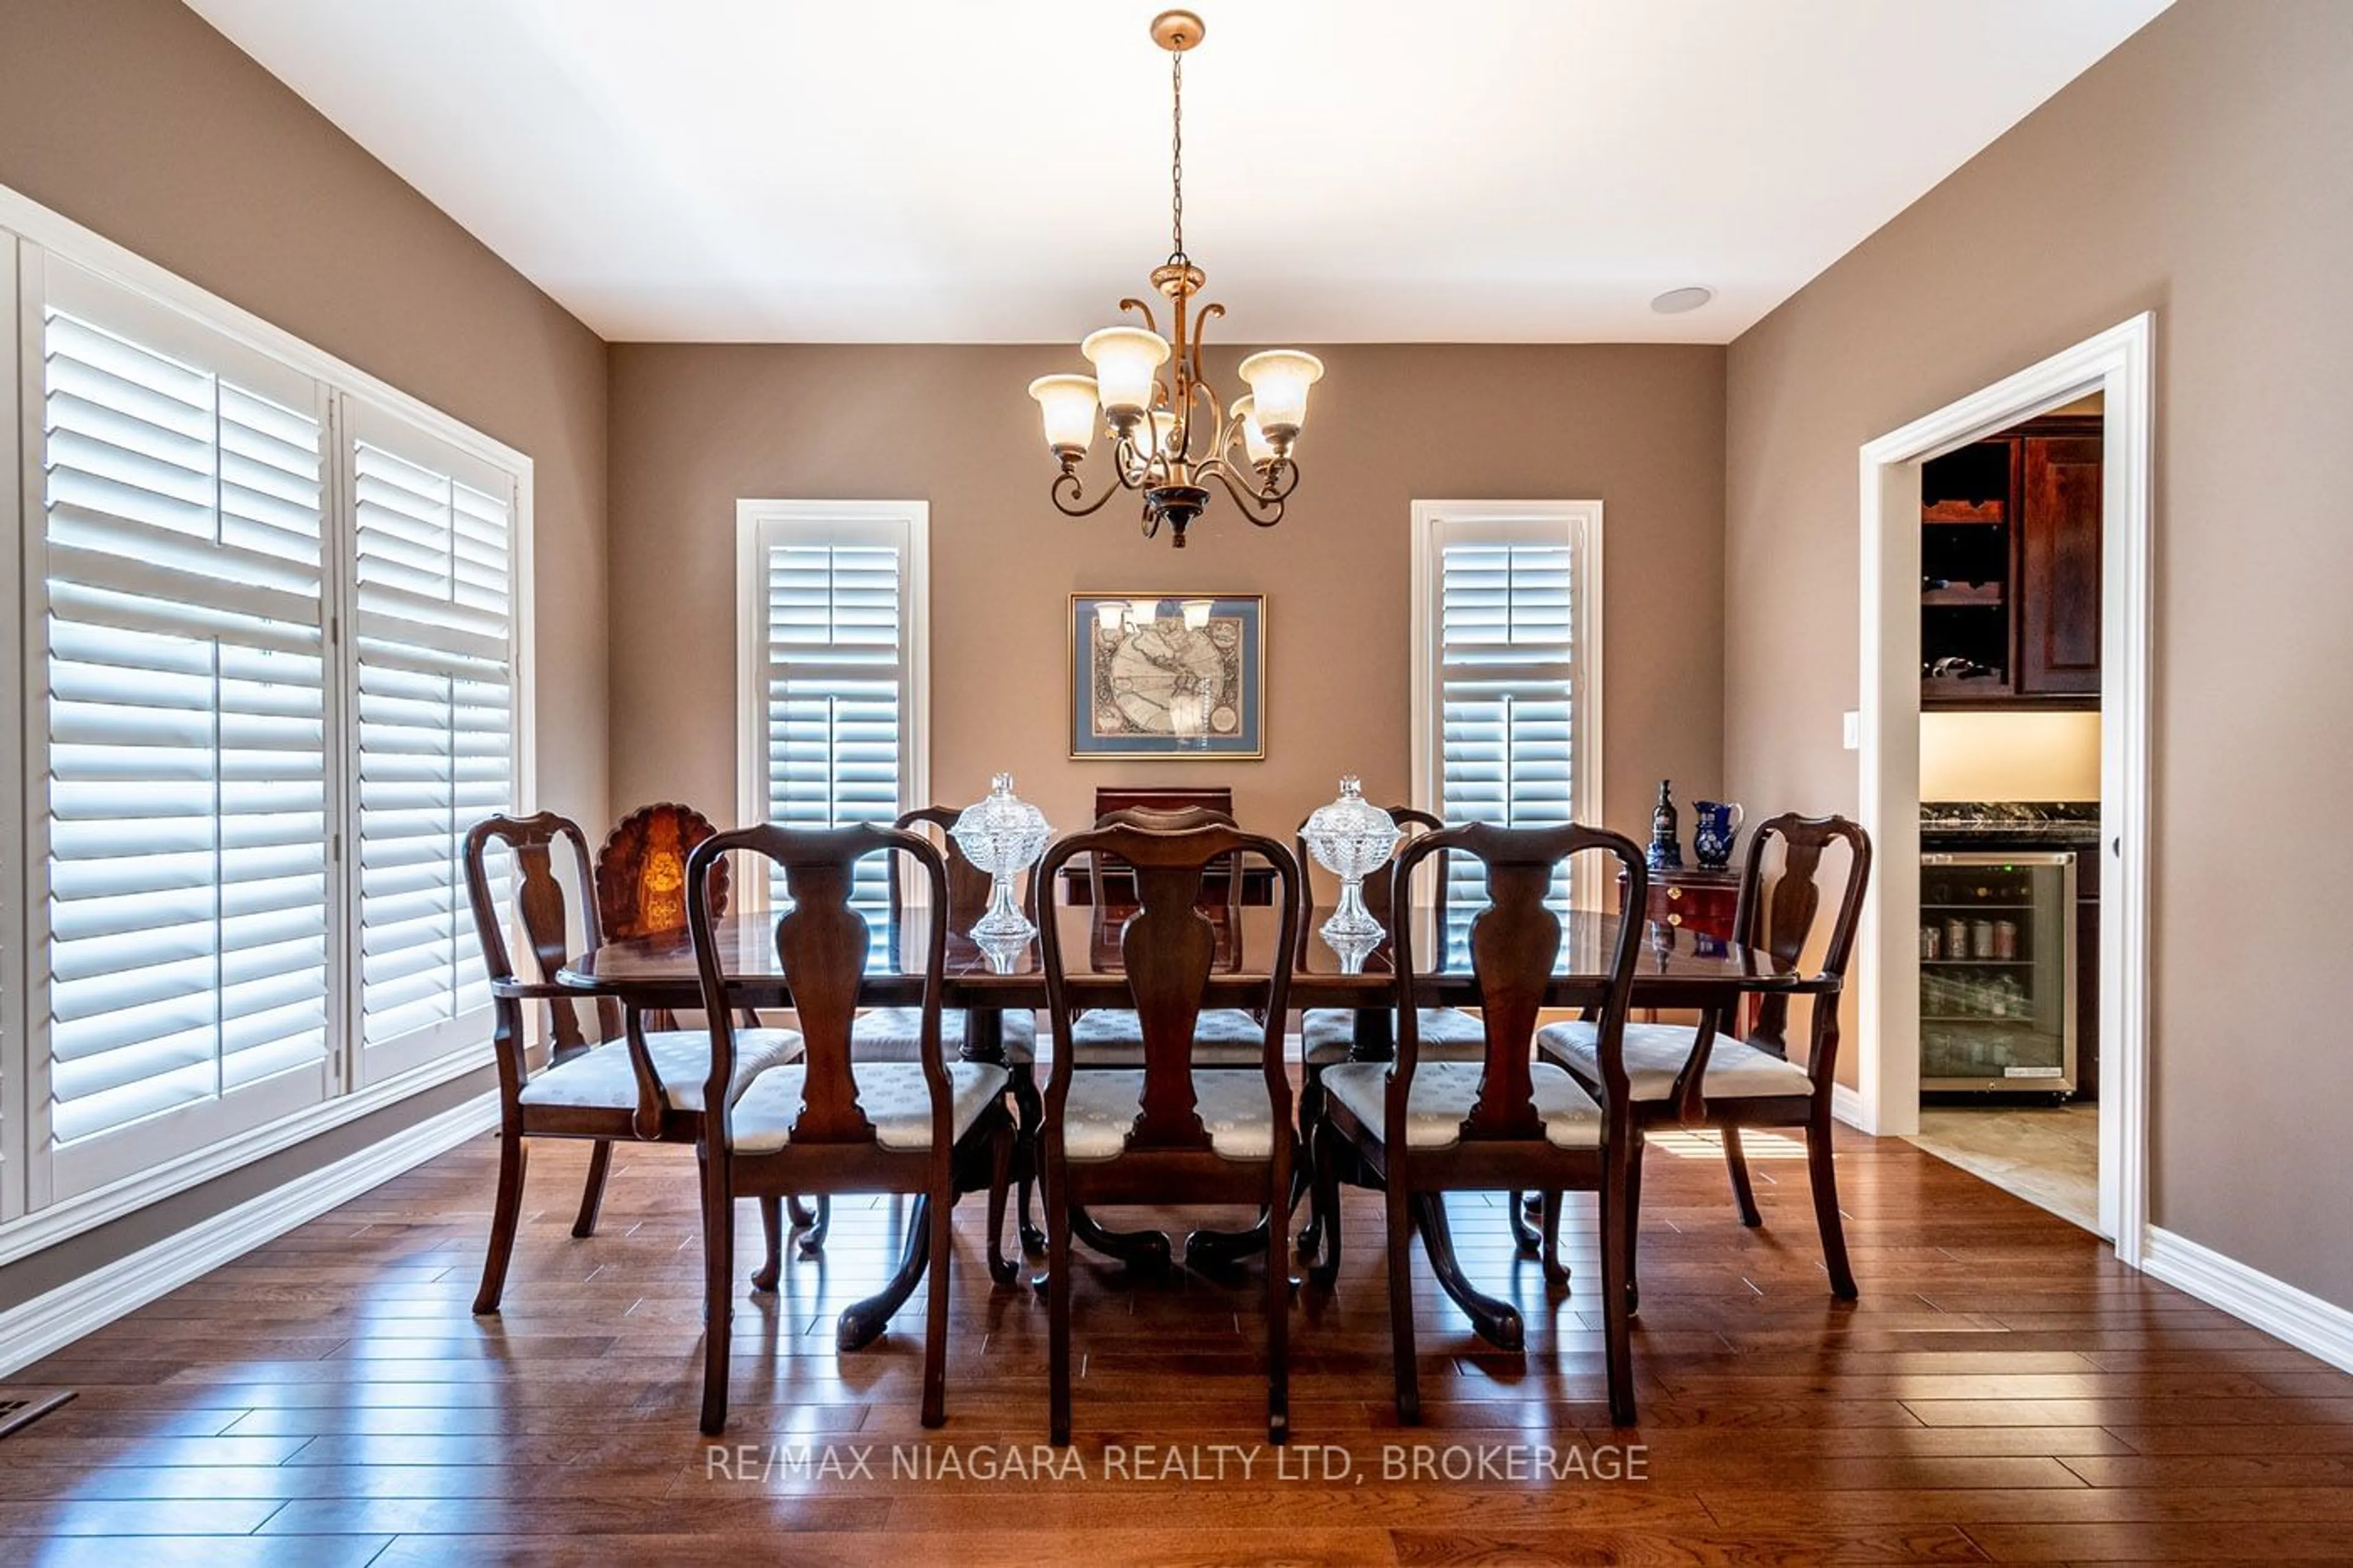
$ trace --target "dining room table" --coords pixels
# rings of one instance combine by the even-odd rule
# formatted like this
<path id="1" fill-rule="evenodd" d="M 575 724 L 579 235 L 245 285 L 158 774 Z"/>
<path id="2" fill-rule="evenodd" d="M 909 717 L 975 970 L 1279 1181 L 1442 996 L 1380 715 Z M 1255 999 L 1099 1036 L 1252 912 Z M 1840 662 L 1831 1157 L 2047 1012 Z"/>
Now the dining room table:
<path id="1" fill-rule="evenodd" d="M 1730 1017 L 1743 998 L 1772 994 L 1822 996 L 1838 991 L 1839 979 L 1685 926 L 1649 921 L 1639 951 L 1630 1006 L 1696 1011 L 1704 1020 Z M 1352 1059 L 1388 1059 L 1399 980 L 1387 937 L 1369 952 L 1338 952 L 1317 932 L 1327 910 L 1314 909 L 1301 924 L 1289 994 L 1292 1007 L 1355 1009 Z M 962 932 L 947 936 L 940 1005 L 968 1013 L 963 1053 L 970 1059 L 1003 1063 L 1001 1016 L 1049 1005 L 1039 942 L 985 949 Z M 559 970 L 554 984 L 570 994 L 617 999 L 633 1020 L 643 1011 L 700 1009 L 703 1000 L 695 956 L 685 931 L 615 941 L 586 950 Z M 1069 1004 L 1078 1009 L 1132 1005 L 1121 959 L 1120 933 L 1131 910 L 1121 906 L 1056 905 L 1047 914 L 1058 922 Z M 1262 1006 L 1281 918 L 1276 908 L 1248 904 L 1204 909 L 1216 937 L 1216 951 L 1203 1008 Z M 866 1006 L 911 1006 L 922 1003 L 934 910 L 911 906 L 870 917 L 871 951 L 859 1000 Z M 714 945 L 733 1007 L 790 1008 L 791 988 L 775 946 L 775 911 L 738 909 L 714 922 Z M 1461 938 L 1475 910 L 1416 907 L 1409 912 L 1417 1007 L 1478 1006 L 1480 991 Z M 1518 1310 L 1475 1289 L 1456 1258 L 1444 1205 L 1433 1198 L 1414 1214 L 1439 1283 L 1488 1342 L 1516 1349 L 1524 1339 Z M 1555 968 L 1564 1005 L 1590 993 L 1590 977 L 1606 973 L 1620 936 L 1619 914 L 1573 908 L 1558 912 L 1563 926 Z M 922 1279 L 921 1248 L 915 1248 L 882 1291 L 844 1314 L 844 1348 L 877 1334 Z M 1168 1255 L 1158 1233 L 1113 1231 L 1090 1216 L 1075 1215 L 1077 1236 L 1096 1250 L 1132 1261 Z M 1280 1217 L 1243 1231 L 1197 1234 L 1187 1254 L 1223 1260 L 1264 1248 Z"/>

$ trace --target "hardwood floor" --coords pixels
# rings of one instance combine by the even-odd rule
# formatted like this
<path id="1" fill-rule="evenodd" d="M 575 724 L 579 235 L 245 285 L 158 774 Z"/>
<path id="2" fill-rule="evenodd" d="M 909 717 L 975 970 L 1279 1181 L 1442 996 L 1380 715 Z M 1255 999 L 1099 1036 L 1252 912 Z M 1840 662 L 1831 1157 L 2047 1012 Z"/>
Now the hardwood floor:
<path id="1" fill-rule="evenodd" d="M 659 1146 L 618 1151 L 598 1237 L 569 1237 L 584 1158 L 554 1145 L 534 1150 L 527 1221 L 500 1320 L 469 1317 L 493 1181 L 494 1143 L 478 1139 L 9 1379 L 79 1388 L 78 1400 L 0 1443 L 0 1560 L 105 1564 L 654 1563 L 686 1558 L 857 1563 L 1696 1563 L 2353 1562 L 2353 1379 L 2116 1264 L 2089 1235 L 1899 1141 L 1850 1140 L 1839 1162 L 1862 1301 L 1840 1306 L 1826 1294 L 1797 1145 L 1749 1137 L 1765 1229 L 1738 1226 L 1712 1141 L 1673 1136 L 1651 1151 L 1637 1350 L 1642 1426 L 1613 1432 L 1605 1413 L 1590 1202 L 1570 1211 L 1575 1292 L 1549 1298 L 1535 1263 L 1514 1258 L 1497 1203 L 1455 1202 L 1455 1237 L 1475 1277 L 1528 1313 L 1525 1355 L 1483 1347 L 1423 1270 L 1418 1293 L 1426 1426 L 1395 1426 L 1377 1200 L 1347 1200 L 1347 1266 L 1334 1297 L 1304 1292 L 1293 1328 L 1293 1447 L 1265 1449 L 1254 1271 L 1231 1283 L 1080 1265 L 1074 1452 L 1085 1479 L 1045 1477 L 1044 1306 L 1026 1289 L 991 1289 L 978 1243 L 979 1201 L 961 1205 L 946 1428 L 920 1428 L 921 1293 L 875 1346 L 848 1356 L 833 1350 L 832 1314 L 877 1286 L 897 1254 L 903 1208 L 839 1201 L 826 1256 L 789 1260 L 781 1294 L 739 1300 L 733 1424 L 716 1453 L 697 1435 L 699 1268 L 690 1152 Z M 1446 1476 L 1487 1462 L 1551 1465 L 1549 1477 Z M 744 1262 L 755 1266 L 757 1223 L 746 1205 Z"/>

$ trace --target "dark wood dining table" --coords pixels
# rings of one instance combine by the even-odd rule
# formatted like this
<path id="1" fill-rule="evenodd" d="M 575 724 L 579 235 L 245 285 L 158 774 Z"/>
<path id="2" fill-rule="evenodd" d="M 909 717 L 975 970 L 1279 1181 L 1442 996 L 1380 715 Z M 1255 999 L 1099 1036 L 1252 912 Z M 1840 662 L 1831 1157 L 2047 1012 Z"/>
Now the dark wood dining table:
<path id="1" fill-rule="evenodd" d="M 1838 981 L 1684 927 L 1648 921 L 1633 982 L 1632 1006 L 1728 1014 L 1741 997 L 1761 994 L 1822 994 L 1836 991 Z M 1315 933 L 1327 910 L 1317 909 L 1304 921 L 1290 992 L 1293 1007 L 1356 1009 L 1354 1057 L 1387 1059 L 1398 982 L 1386 944 L 1351 964 Z M 700 1008 L 702 999 L 693 954 L 684 933 L 608 942 L 585 952 L 557 973 L 556 984 L 569 992 L 617 998 L 633 1010 Z M 960 933 L 949 934 L 941 1005 L 970 1013 L 964 1052 L 973 1059 L 1002 1061 L 1001 1015 L 1048 1005 L 1038 944 L 992 957 Z M 1129 1005 L 1117 939 L 1128 910 L 1056 905 L 1068 991 L 1075 1007 Z M 1280 939 L 1277 910 L 1248 904 L 1211 910 L 1219 951 L 1204 1006 L 1246 1006 L 1263 1000 L 1271 951 Z M 721 967 L 735 1006 L 790 1007 L 790 988 L 773 943 L 774 913 L 746 910 L 723 918 L 715 931 Z M 917 906 L 873 921 L 874 943 L 859 1000 L 869 1006 L 919 1004 L 933 911 Z M 1443 1205 L 1433 1201 L 1416 1215 L 1440 1285 L 1489 1342 L 1514 1349 L 1523 1340 L 1518 1311 L 1472 1289 L 1456 1260 Z M 1413 910 L 1418 1005 L 1477 1006 L 1479 986 L 1461 954 L 1443 952 L 1436 910 Z M 1577 978 L 1603 972 L 1619 937 L 1617 914 L 1566 910 L 1556 971 L 1567 1003 Z M 912 1258 L 881 1295 L 846 1313 L 877 1331 L 920 1279 L 921 1259 Z M 1082 1232 L 1103 1250 L 1132 1258 L 1134 1235 L 1109 1232 L 1091 1223 Z"/>

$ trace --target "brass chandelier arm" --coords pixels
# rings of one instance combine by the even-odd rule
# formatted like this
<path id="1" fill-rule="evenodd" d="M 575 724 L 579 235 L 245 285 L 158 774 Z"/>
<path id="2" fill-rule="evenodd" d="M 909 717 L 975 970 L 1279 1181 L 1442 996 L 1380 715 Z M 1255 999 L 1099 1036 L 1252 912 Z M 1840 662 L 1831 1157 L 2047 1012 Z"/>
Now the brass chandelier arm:
<path id="1" fill-rule="evenodd" d="M 1108 487 L 1091 503 L 1082 505 L 1085 491 L 1074 462 L 1060 470 L 1050 487 L 1050 498 L 1059 511 L 1071 518 L 1086 518 L 1100 510 L 1112 498 L 1133 487 L 1121 486 Z"/>
<path id="2" fill-rule="evenodd" d="M 1296 483 L 1297 469 L 1287 464 L 1277 465 L 1277 468 L 1289 468 L 1289 483 L 1281 483 L 1281 474 L 1271 474 L 1269 488 L 1262 492 L 1238 481 L 1229 464 L 1221 458 L 1214 458 L 1197 468 L 1197 477 L 1214 477 L 1250 521 L 1260 528 L 1271 528 L 1282 521 L 1286 500 Z"/>
<path id="3" fill-rule="evenodd" d="M 1122 299 L 1119 308 L 1123 310 L 1135 310 L 1143 316 L 1146 330 L 1158 333 L 1158 330 L 1153 310 L 1149 303 L 1142 299 L 1129 297 Z"/>
<path id="4" fill-rule="evenodd" d="M 1209 434 L 1206 448 L 1197 456 L 1192 449 L 1192 431 L 1188 426 L 1186 457 L 1190 461 L 1202 462 L 1215 460 L 1222 456 L 1226 446 L 1227 426 L 1221 405 L 1212 386 L 1205 381 L 1196 379 L 1192 387 L 1192 402 L 1197 405 L 1206 400 L 1208 416 L 1207 428 Z"/>
<path id="5" fill-rule="evenodd" d="M 1196 384 L 1207 385 L 1208 380 L 1204 373 L 1201 358 L 1202 348 L 1208 324 L 1212 320 L 1222 316 L 1227 312 L 1222 303 L 1211 302 L 1202 306 L 1195 321 L 1191 342 L 1187 351 L 1192 379 Z"/>

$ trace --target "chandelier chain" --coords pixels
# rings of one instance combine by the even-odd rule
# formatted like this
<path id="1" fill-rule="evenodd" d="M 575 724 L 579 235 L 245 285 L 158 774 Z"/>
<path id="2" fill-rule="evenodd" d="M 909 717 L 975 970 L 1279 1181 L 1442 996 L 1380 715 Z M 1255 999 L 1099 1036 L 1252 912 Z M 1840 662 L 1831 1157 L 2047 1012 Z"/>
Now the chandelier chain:
<path id="1" fill-rule="evenodd" d="M 1172 53 L 1172 194 L 1171 209 L 1172 229 L 1172 264 L 1184 265 L 1187 260 L 1183 241 L 1182 149 L 1182 53 Z"/>

